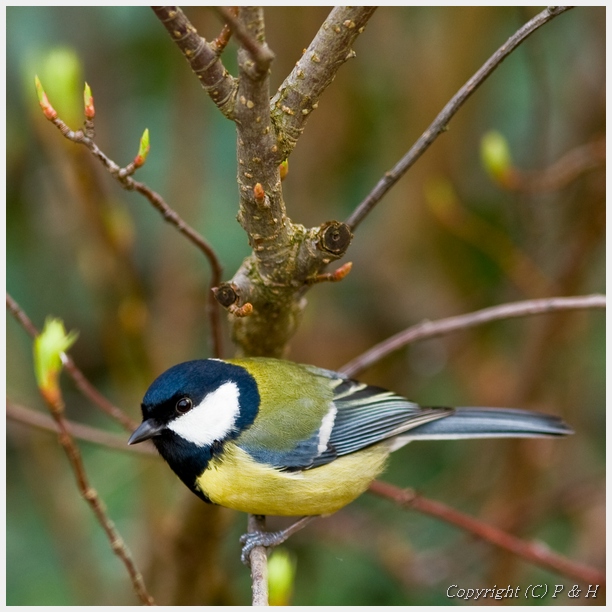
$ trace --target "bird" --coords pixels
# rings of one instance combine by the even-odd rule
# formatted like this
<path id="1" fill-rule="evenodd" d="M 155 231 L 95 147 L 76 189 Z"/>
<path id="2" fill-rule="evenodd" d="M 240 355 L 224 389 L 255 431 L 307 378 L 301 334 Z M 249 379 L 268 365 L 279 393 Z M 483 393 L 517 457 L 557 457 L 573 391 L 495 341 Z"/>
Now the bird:
<path id="1" fill-rule="evenodd" d="M 526 410 L 505 408 L 421 406 L 389 390 L 363 383 L 337 372 L 280 359 L 253 357 L 224 360 L 213 358 L 188 361 L 169 368 L 154 380 L 141 401 L 142 422 L 127 441 L 129 445 L 151 440 L 163 459 L 191 491 L 204 501 L 255 515 L 302 516 L 300 520 L 281 532 L 252 532 L 241 537 L 243 562 L 249 565 L 250 553 L 255 546 L 274 547 L 318 515 L 330 515 L 359 497 L 384 469 L 389 455 L 412 440 L 478 438 L 563 436 L 574 432 L 559 417 Z"/>

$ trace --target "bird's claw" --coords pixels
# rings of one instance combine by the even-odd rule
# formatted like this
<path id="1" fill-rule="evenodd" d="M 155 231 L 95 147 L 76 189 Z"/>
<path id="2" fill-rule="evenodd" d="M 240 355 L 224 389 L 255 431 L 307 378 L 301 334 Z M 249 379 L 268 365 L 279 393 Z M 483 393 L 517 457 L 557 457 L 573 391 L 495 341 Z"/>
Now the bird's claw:
<path id="1" fill-rule="evenodd" d="M 283 531 L 275 532 L 265 532 L 257 531 L 244 534 L 240 537 L 240 542 L 242 546 L 241 558 L 242 563 L 250 567 L 251 563 L 250 555 L 253 549 L 260 546 L 263 547 L 268 548 L 276 546 L 285 541 L 286 537 Z"/>

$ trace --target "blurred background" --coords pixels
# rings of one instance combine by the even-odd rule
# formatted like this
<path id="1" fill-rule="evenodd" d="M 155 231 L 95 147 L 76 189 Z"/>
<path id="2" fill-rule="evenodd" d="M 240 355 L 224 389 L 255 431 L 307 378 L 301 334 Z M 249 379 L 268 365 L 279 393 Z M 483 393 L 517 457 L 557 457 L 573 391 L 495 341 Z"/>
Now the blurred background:
<path id="1" fill-rule="evenodd" d="M 235 127 L 220 115 L 150 9 L 142 7 L 7 7 L 7 289 L 40 329 L 47 314 L 60 317 L 80 335 L 70 354 L 99 390 L 138 421 L 140 398 L 153 378 L 176 362 L 211 355 L 205 308 L 210 274 L 206 260 L 139 195 L 123 191 L 85 149 L 65 140 L 39 111 L 33 77 L 38 73 L 53 106 L 74 130 L 82 125 L 82 83 L 87 80 L 95 96 L 97 145 L 121 166 L 134 159 L 144 127 L 151 131 L 151 154 L 137 175 L 214 245 L 228 280 L 249 251 L 246 237 L 237 222 Z M 411 325 L 516 300 L 605 291 L 605 172 L 597 155 L 590 170 L 535 191 L 521 188 L 578 146 L 603 142 L 605 126 L 605 7 L 576 8 L 547 24 L 504 61 L 450 122 L 449 128 L 361 224 L 347 255 L 354 269 L 342 283 L 315 286 L 308 294 L 308 308 L 290 349 L 290 359 L 335 370 L 374 344 Z M 605 316 L 598 310 L 503 321 L 411 345 L 359 375 L 424 404 L 513 406 L 560 414 L 577 432 L 564 440 L 421 442 L 395 453 L 384 479 L 419 492 L 522 537 L 537 540 L 573 560 L 603 570 L 605 561 Z M 537 13 L 536 8 L 383 8 L 378 9 L 355 46 L 356 57 L 343 66 L 311 117 L 290 161 L 283 191 L 291 219 L 309 226 L 346 218 L 380 178 L 411 146 L 457 90 L 512 33 Z M 305 605 L 447 604 L 446 587 L 524 586 L 537 582 L 572 586 L 577 581 L 540 569 L 436 520 L 366 494 L 336 515 L 313 524 L 283 546 L 297 567 L 290 603 Z M 158 458 L 79 442 L 89 477 L 130 549 L 157 604 L 249 604 L 250 574 L 240 563 L 237 539 L 246 529 L 246 516 L 200 503 Z M 137 603 L 126 573 L 78 492 L 56 436 L 10 420 L 7 425 L 7 603 L 14 605 L 113 605 Z M 272 94 L 282 82 L 329 12 L 328 8 L 266 8 L 267 39 L 273 51 Z M 7 395 L 12 403 L 45 412 L 33 378 L 31 338 L 7 315 Z M 128 434 L 79 394 L 66 375 L 63 384 L 69 418 L 124 436 Z M 481 140 L 492 129 L 504 136 L 516 170 L 492 176 L 481 160 Z M 191 7 L 184 11 L 205 38 L 214 39 L 222 25 L 210 9 Z M 235 75 L 235 43 L 231 40 L 222 60 Z M 233 351 L 225 325 L 225 355 Z M 539 603 L 569 604 L 561 597 Z"/>

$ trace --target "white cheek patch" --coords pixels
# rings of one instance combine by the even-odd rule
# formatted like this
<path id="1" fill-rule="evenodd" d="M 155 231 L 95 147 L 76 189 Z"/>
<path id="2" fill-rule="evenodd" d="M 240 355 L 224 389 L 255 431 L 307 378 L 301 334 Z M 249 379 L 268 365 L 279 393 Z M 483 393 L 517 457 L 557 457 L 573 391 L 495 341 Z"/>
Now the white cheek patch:
<path id="1" fill-rule="evenodd" d="M 226 382 L 214 391 L 206 395 L 200 404 L 194 407 L 188 412 L 169 423 L 168 428 L 186 440 L 202 447 L 211 445 L 215 440 L 223 440 L 234 428 L 239 412 L 239 388 L 234 382 Z"/>

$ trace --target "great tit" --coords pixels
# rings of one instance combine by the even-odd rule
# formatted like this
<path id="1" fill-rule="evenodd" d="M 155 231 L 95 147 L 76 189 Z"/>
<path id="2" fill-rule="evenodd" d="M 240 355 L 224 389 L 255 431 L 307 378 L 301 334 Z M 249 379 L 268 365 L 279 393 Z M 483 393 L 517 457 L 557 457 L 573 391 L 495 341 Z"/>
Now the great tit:
<path id="1" fill-rule="evenodd" d="M 413 440 L 471 438 L 558 436 L 573 432 L 559 417 L 516 409 L 423 407 L 387 390 L 358 382 L 335 372 L 267 357 L 226 360 L 210 359 L 189 361 L 169 368 L 151 384 L 142 401 L 143 421 L 130 437 L 129 445 L 151 439 L 161 455 L 186 486 L 203 500 L 256 515 L 317 515 L 333 513 L 357 498 L 383 470 L 389 454 Z M 254 545 L 273 546 L 289 536 L 287 532 L 251 534 L 244 540 L 243 561 Z"/>

